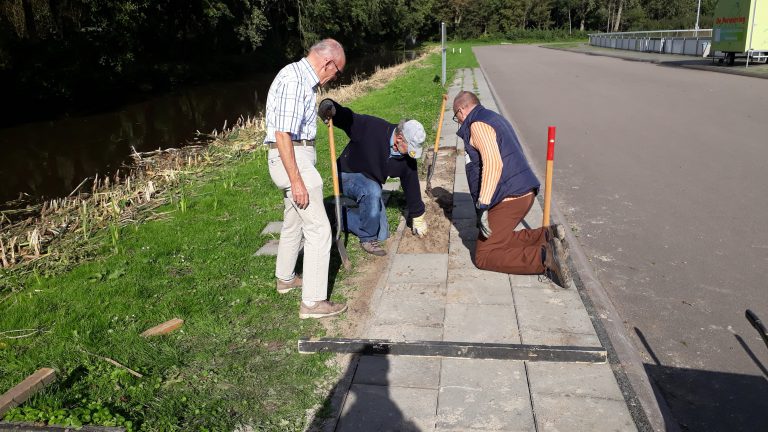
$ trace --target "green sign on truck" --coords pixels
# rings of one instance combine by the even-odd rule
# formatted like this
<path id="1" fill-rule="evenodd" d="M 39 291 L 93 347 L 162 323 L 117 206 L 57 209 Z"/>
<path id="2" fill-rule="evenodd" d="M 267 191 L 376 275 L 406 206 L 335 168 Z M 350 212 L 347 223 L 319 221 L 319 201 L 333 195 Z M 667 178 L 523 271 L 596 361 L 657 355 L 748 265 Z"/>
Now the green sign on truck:
<path id="1" fill-rule="evenodd" d="M 719 0 L 716 4 L 712 36 L 712 50 L 727 53 L 747 53 L 753 51 L 768 51 L 768 0 Z"/>

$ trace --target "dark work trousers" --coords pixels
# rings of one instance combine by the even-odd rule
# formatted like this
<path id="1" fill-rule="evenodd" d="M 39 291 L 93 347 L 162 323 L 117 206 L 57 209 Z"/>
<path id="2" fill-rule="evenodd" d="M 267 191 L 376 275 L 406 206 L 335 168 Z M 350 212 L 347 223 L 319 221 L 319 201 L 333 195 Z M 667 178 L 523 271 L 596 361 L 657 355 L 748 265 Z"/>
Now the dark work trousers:
<path id="1" fill-rule="evenodd" d="M 492 232 L 489 240 L 479 234 L 476 246 L 475 256 L 476 266 L 481 269 L 511 274 L 542 274 L 545 269 L 542 262 L 542 248 L 546 241 L 546 228 L 514 230 L 531 209 L 536 195 L 531 194 L 524 197 L 499 203 L 490 210 L 488 215 L 490 228 Z"/>

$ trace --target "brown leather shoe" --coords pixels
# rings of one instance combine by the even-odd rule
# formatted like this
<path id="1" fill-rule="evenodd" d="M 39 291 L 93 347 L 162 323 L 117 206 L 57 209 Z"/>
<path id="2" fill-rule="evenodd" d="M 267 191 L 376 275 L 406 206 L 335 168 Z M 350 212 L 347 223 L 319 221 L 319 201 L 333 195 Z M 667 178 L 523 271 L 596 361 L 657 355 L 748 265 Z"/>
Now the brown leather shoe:
<path id="1" fill-rule="evenodd" d="M 302 301 L 300 308 L 299 317 L 301 319 L 331 317 L 340 314 L 347 310 L 347 304 L 338 304 L 325 300 L 317 302 L 313 307 L 306 306 Z"/>
<path id="2" fill-rule="evenodd" d="M 374 240 L 373 241 L 363 242 L 360 243 L 362 249 L 371 254 L 378 256 L 386 256 L 386 250 L 381 247 L 378 241 Z"/>
<path id="3" fill-rule="evenodd" d="M 546 269 L 554 274 L 562 288 L 568 288 L 571 284 L 572 279 L 570 273 L 567 263 L 567 255 L 560 240 L 556 238 L 553 238 L 544 245 L 545 250 L 544 265 Z"/>
<path id="4" fill-rule="evenodd" d="M 295 288 L 300 288 L 304 282 L 300 276 L 296 275 L 293 280 L 289 282 L 285 282 L 277 278 L 276 286 L 277 292 L 281 294 L 284 294 L 289 292 Z"/>

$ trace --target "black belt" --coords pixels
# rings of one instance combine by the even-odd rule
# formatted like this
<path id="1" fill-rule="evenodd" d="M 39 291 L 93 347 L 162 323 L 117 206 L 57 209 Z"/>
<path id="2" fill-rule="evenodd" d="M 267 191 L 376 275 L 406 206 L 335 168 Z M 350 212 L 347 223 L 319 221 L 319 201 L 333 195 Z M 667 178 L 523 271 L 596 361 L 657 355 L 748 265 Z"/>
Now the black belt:
<path id="1" fill-rule="evenodd" d="M 293 146 L 297 146 L 314 147 L 315 145 L 315 140 L 292 140 Z M 273 142 L 268 142 L 270 150 L 271 149 L 276 149 L 277 147 L 277 143 Z"/>

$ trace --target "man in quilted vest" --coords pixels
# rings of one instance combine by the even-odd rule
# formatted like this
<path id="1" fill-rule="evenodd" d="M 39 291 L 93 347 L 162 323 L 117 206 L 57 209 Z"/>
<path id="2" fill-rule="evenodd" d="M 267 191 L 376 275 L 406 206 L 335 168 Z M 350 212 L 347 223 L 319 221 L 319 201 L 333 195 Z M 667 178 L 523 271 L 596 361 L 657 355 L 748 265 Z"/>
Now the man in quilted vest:
<path id="1" fill-rule="evenodd" d="M 533 229 L 514 230 L 531 209 L 540 186 L 528 163 L 512 126 L 504 117 L 482 106 L 474 93 L 463 91 L 456 96 L 453 103 L 454 119 L 460 126 L 456 134 L 463 139 L 466 153 L 466 173 L 471 195 L 477 211 L 479 233 L 475 253 L 475 265 L 481 269 L 513 274 L 539 274 L 549 271 L 555 274 L 562 287 L 569 287 L 571 278 L 567 265 L 567 247 L 563 228 L 558 225 Z"/>

